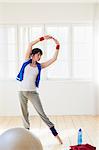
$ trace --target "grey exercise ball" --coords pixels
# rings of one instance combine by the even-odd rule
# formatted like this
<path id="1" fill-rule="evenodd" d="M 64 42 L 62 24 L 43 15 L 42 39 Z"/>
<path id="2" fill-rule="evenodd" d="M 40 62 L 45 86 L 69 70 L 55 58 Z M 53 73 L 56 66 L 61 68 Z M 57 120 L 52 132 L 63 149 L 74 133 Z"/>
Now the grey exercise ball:
<path id="1" fill-rule="evenodd" d="M 42 145 L 39 139 L 34 135 L 30 132 L 25 129 L 21 128 L 14 128 L 10 129 L 6 131 L 0 135 L 0 150 L 43 150 Z"/>

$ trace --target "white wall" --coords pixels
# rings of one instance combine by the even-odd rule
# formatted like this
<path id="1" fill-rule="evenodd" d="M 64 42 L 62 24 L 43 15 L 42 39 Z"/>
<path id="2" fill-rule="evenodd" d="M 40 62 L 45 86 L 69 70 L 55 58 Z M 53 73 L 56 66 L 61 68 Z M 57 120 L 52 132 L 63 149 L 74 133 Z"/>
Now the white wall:
<path id="1" fill-rule="evenodd" d="M 96 113 L 99 114 L 99 5 L 94 6 L 96 7 L 95 12 L 95 20 L 94 25 L 95 29 L 94 27 L 95 31 L 95 35 L 94 33 L 95 37 L 95 48 L 94 46 L 95 56 L 94 54 L 95 58 L 95 60 L 94 67 L 95 65 L 94 69 L 95 69 L 94 73 L 94 77 L 95 89 L 96 103 Z"/>
<path id="2" fill-rule="evenodd" d="M 41 100 L 46 113 L 50 115 L 50 114 L 57 115 L 62 115 L 87 114 L 95 114 L 95 110 L 94 91 L 94 87 L 93 83 L 88 82 L 84 82 L 76 81 L 75 82 L 69 81 L 41 81 L 39 91 Z M 18 93 L 16 90 L 16 86 L 15 82 L 8 81 L 2 81 L 2 83 L 0 85 L 0 115 L 18 115 L 20 114 L 20 110 L 18 97 Z M 30 114 L 36 114 L 31 104 L 30 107 Z"/>
<path id="3" fill-rule="evenodd" d="M 59 23 L 81 21 L 92 21 L 93 17 L 93 5 L 91 4 L 68 4 L 62 3 L 64 4 L 52 3 L 43 3 L 39 4 L 33 3 L 29 4 L 31 3 L 24 4 L 26 3 L 19 3 L 13 4 L 15 3 L 10 3 L 6 4 L 2 3 L 0 5 L 0 23 L 17 23 L 15 24 L 22 23 L 27 23 L 25 24 L 32 23 Z"/>
<path id="4" fill-rule="evenodd" d="M 49 3 L 49 4 L 45 3 L 39 4 L 27 4 L 23 3 L 18 4 L 18 3 L 3 4 L 4 3 L 0 4 L 0 24 L 19 24 L 26 23 L 24 24 L 35 23 L 55 23 L 76 22 L 93 22 L 94 9 L 94 5 L 90 4 L 59 4 L 55 3 L 53 4 Z M 46 81 L 41 81 L 40 87 L 39 92 L 40 90 L 40 96 L 45 110 L 47 114 L 62 115 L 62 114 L 66 115 L 85 114 L 96 114 L 96 104 L 94 82 L 69 81 L 63 80 L 65 81 L 54 81 L 48 80 Z M 15 81 L 1 81 L 0 84 L 0 115 L 20 115 L 20 111 L 17 92 L 16 93 L 16 88 Z M 35 114 L 35 110 L 32 110 L 32 106 L 30 106 L 30 112 L 31 114 Z"/>
<path id="5" fill-rule="evenodd" d="M 7 3 L 7 2 L 10 3 L 23 3 L 21 2 L 26 3 L 50 3 L 48 2 L 52 3 L 56 3 L 54 2 L 59 3 L 97 3 L 95 2 L 99 3 L 99 0 L 0 0 L 0 2 Z"/>

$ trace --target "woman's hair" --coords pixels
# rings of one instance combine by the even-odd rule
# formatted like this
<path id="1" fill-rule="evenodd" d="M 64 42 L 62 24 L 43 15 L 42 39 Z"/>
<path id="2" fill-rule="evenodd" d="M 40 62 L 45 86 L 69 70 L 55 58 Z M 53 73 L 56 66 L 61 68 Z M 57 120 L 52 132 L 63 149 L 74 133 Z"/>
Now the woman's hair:
<path id="1" fill-rule="evenodd" d="M 32 48 L 32 54 L 34 55 L 38 53 L 40 53 L 42 55 L 43 54 L 42 50 L 38 48 L 34 48 L 33 50 Z"/>

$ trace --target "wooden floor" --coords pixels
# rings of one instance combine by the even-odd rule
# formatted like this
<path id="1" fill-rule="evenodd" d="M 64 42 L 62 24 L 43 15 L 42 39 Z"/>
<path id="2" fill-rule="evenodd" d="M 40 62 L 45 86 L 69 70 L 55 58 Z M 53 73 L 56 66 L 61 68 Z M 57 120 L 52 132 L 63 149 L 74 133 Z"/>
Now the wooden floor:
<path id="1" fill-rule="evenodd" d="M 41 141 L 44 150 L 69 150 L 69 146 L 77 144 L 77 132 L 79 128 L 82 128 L 83 132 L 83 143 L 88 143 L 92 145 L 97 147 L 97 150 L 99 150 L 99 116 L 49 116 L 50 119 L 53 123 L 54 121 L 55 126 L 59 133 L 59 134 L 63 141 L 63 145 L 60 145 L 54 137 L 50 132 L 49 128 L 44 124 L 38 116 L 32 116 L 34 117 L 30 117 L 31 129 L 30 131 L 36 135 L 37 136 L 38 136 Z M 21 117 L 0 117 L 0 134 L 4 132 L 6 130 L 10 128 L 19 127 L 23 127 Z"/>

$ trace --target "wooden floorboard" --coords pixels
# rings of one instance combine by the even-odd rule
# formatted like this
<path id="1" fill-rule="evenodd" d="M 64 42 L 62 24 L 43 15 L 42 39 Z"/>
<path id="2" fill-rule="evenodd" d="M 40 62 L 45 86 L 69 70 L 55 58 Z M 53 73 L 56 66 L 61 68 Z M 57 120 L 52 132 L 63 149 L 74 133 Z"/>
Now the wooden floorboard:
<path id="1" fill-rule="evenodd" d="M 31 130 L 30 131 L 36 135 L 40 140 L 43 146 L 43 150 L 69 150 L 69 146 L 77 144 L 77 133 L 79 128 L 82 128 L 83 134 L 83 143 L 88 143 L 92 145 L 97 147 L 97 150 L 99 150 L 99 116 L 49 116 L 50 120 L 55 124 L 55 126 L 59 133 L 63 141 L 63 145 L 60 145 L 57 140 L 51 133 L 49 129 L 44 123 L 38 116 L 32 116 L 34 117 L 30 117 Z M 10 128 L 23 127 L 22 121 L 21 117 L 0 117 L 0 134 L 1 134 L 5 131 Z"/>

